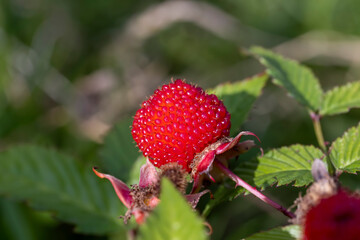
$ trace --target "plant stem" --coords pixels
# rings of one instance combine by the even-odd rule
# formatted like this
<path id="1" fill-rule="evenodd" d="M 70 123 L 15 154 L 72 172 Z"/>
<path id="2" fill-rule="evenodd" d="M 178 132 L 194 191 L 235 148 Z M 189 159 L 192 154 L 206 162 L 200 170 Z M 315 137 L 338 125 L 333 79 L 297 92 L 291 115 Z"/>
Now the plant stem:
<path id="1" fill-rule="evenodd" d="M 320 120 L 321 116 L 317 114 L 312 112 L 310 115 L 313 122 L 315 133 L 318 143 L 321 149 L 322 149 L 326 156 L 326 159 L 328 167 L 328 171 L 331 176 L 335 175 L 335 168 L 328 154 L 328 150 L 326 145 L 324 139 L 321 126 Z"/>
<path id="2" fill-rule="evenodd" d="M 325 152 L 326 152 L 326 147 L 324 139 L 320 122 L 320 116 L 314 113 L 311 113 L 311 117 L 313 122 L 315 132 L 318 143 L 321 149 Z"/>
<path id="3" fill-rule="evenodd" d="M 226 167 L 219 161 L 215 159 L 214 163 L 216 167 L 226 175 L 232 179 L 236 184 L 236 186 L 240 186 L 244 188 L 257 197 L 264 202 L 270 205 L 276 209 L 281 212 L 286 216 L 290 218 L 295 218 L 295 215 L 282 206 L 276 203 L 264 195 L 255 188 L 250 185 L 241 179 L 241 178 L 234 174 L 231 170 Z"/>

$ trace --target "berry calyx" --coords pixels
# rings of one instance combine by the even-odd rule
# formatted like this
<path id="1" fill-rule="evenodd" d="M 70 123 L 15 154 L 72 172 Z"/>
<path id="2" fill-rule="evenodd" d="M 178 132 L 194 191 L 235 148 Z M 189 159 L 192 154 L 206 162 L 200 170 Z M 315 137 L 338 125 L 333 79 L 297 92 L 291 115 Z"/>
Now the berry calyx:
<path id="1" fill-rule="evenodd" d="M 222 102 L 213 94 L 206 94 L 204 90 L 199 87 L 186 83 L 178 78 L 175 82 L 162 86 L 162 88 L 155 91 L 153 95 L 141 105 L 142 107 L 136 112 L 132 128 L 132 135 L 139 148 L 143 153 L 155 166 L 160 168 L 162 165 L 173 162 L 177 163 L 183 167 L 186 171 L 191 172 L 190 165 L 195 155 L 203 150 L 209 145 L 224 137 L 228 136 L 230 131 L 230 115 Z"/>
<path id="2" fill-rule="evenodd" d="M 354 240 L 359 239 L 360 233 L 360 198 L 357 196 L 353 196 L 342 190 L 341 189 L 338 193 L 330 197 L 322 199 L 318 205 L 310 209 L 306 215 L 303 240 L 333 240 L 337 239 L 348 240 Z"/>

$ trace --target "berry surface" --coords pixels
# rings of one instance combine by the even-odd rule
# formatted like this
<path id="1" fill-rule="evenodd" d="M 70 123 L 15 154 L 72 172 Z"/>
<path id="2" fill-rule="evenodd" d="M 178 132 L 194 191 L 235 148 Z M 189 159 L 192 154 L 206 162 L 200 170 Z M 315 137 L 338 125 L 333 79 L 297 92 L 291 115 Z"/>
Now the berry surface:
<path id="1" fill-rule="evenodd" d="M 346 240 L 356 240 L 360 239 L 360 198 L 358 197 L 348 195 L 345 191 L 340 191 L 339 193 L 328 198 L 322 199 L 318 205 L 310 209 L 306 216 L 304 234 L 303 240 L 339 240 L 337 239 Z"/>
<path id="2" fill-rule="evenodd" d="M 156 167 L 160 167 L 165 164 L 175 162 L 183 166 L 185 170 L 189 171 L 191 170 L 189 166 L 195 155 L 200 152 L 210 144 L 214 143 L 221 138 L 229 135 L 230 127 L 230 115 L 222 102 L 214 95 L 206 94 L 204 90 L 193 85 L 185 83 L 183 80 L 178 79 L 174 82 L 163 86 L 155 92 L 149 99 L 142 103 L 141 108 L 136 112 L 132 127 L 132 135 L 139 148 L 142 152 Z"/>

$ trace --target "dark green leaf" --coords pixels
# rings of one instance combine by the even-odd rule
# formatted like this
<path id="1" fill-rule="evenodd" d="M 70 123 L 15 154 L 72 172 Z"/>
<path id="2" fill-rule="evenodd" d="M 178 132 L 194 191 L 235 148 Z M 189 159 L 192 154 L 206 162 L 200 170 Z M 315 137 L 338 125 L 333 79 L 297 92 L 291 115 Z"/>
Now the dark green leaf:
<path id="1" fill-rule="evenodd" d="M 102 234 L 112 232 L 123 231 L 123 226 L 122 221 L 117 217 L 125 213 L 125 211 L 113 190 L 108 182 L 97 178 L 90 167 L 82 170 L 75 160 L 65 155 L 59 153 L 55 151 L 35 146 L 19 146 L 0 153 L 0 168 L 2 172 L 0 175 L 0 193 L 21 201 L 27 201 L 33 208 L 54 212 L 59 219 L 76 225 L 76 230 L 80 232 Z"/>
<path id="2" fill-rule="evenodd" d="M 160 203 L 147 219 L 145 224 L 140 227 L 140 239 L 145 240 L 156 240 L 195 239 L 197 240 L 206 239 L 205 230 L 202 221 L 192 209 L 181 194 L 177 191 L 169 180 L 163 178 L 162 184 L 161 201 Z"/>
<path id="3" fill-rule="evenodd" d="M 337 139 L 332 143 L 330 157 L 334 164 L 337 169 L 343 170 L 351 173 L 355 173 L 360 170 L 360 123 L 358 126 L 350 128 L 343 136 Z"/>
<path id="4" fill-rule="evenodd" d="M 311 173 L 311 169 L 312 163 L 315 158 L 321 158 L 323 155 L 322 151 L 312 146 L 293 145 L 288 147 L 284 147 L 267 152 L 263 157 L 259 157 L 253 160 L 243 162 L 237 169 L 235 172 L 236 173 L 245 180 L 252 182 L 257 186 L 263 188 L 277 183 L 278 186 L 294 182 L 294 186 L 303 186 L 312 182 L 313 180 Z"/>
<path id="5" fill-rule="evenodd" d="M 223 202 L 227 201 L 231 201 L 241 194 L 244 193 L 245 189 L 241 187 L 237 187 L 235 190 L 235 185 L 233 188 L 225 185 L 220 185 L 213 195 L 213 199 L 210 200 L 205 207 L 205 208 L 202 214 L 205 217 L 209 215 L 213 209 L 215 207 Z"/>
<path id="6" fill-rule="evenodd" d="M 132 119 L 128 119 L 121 122 L 114 127 L 105 138 L 103 146 L 100 152 L 100 156 L 102 160 L 102 165 L 106 172 L 124 181 L 128 180 L 130 171 L 134 163 L 140 154 L 132 137 L 130 127 L 132 123 Z"/>
<path id="7" fill-rule="evenodd" d="M 348 112 L 350 108 L 360 108 L 360 81 L 357 82 L 353 82 L 343 86 L 337 87 L 325 93 L 320 112 L 320 115 L 331 115 Z"/>
<path id="8" fill-rule="evenodd" d="M 322 96 L 322 90 L 318 80 L 314 75 L 310 69 L 292 60 L 287 59 L 270 51 L 263 48 L 258 47 L 254 47 L 250 49 L 252 53 L 259 57 L 260 61 L 267 69 L 268 74 L 274 78 L 274 82 L 279 85 L 284 87 L 289 93 L 292 96 L 300 103 L 308 108 L 313 111 L 317 111 L 320 107 Z"/>
<path id="9" fill-rule="evenodd" d="M 268 231 L 255 234 L 245 239 L 248 240 L 296 240 L 301 238 L 301 230 L 300 226 L 296 225 L 291 225 L 289 226 L 281 227 L 273 229 Z"/>
<path id="10" fill-rule="evenodd" d="M 216 88 L 208 91 L 209 93 L 216 94 L 224 103 L 226 107 L 231 114 L 232 129 L 232 133 L 237 132 L 240 127 L 245 120 L 253 104 L 258 97 L 261 93 L 261 91 L 265 84 L 268 77 L 266 74 L 261 74 L 244 80 L 233 83 L 228 83 L 217 86 Z"/>

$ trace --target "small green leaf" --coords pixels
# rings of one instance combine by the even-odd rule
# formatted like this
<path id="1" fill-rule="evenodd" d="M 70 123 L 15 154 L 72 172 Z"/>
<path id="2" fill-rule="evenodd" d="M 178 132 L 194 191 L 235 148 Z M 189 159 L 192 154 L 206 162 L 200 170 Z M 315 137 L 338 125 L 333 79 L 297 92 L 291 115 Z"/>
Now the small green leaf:
<path id="1" fill-rule="evenodd" d="M 195 239 L 197 240 L 206 239 L 205 230 L 202 221 L 192 209 L 181 194 L 177 191 L 169 180 L 163 178 L 162 183 L 161 202 L 146 220 L 145 224 L 140 227 L 140 240 L 170 240 Z"/>
<path id="2" fill-rule="evenodd" d="M 257 75 L 247 79 L 233 83 L 222 84 L 213 89 L 209 90 L 208 93 L 214 94 L 218 96 L 224 103 L 227 109 L 231 115 L 232 128 L 232 132 L 237 132 L 240 127 L 245 120 L 253 104 L 258 97 L 261 93 L 261 91 L 265 84 L 268 77 L 265 73 L 260 75 Z"/>
<path id="3" fill-rule="evenodd" d="M 102 160 L 102 166 L 106 171 L 108 173 L 124 181 L 128 181 L 130 171 L 134 163 L 140 154 L 132 137 L 130 127 L 132 123 L 132 119 L 128 119 L 121 122 L 114 127 L 105 138 L 103 146 L 100 152 L 100 156 Z"/>
<path id="4" fill-rule="evenodd" d="M 291 225 L 283 227 L 275 228 L 265 232 L 261 232 L 253 235 L 245 239 L 248 240 L 294 240 L 301 239 L 301 229 L 299 225 Z"/>
<path id="5" fill-rule="evenodd" d="M 360 108 L 360 81 L 356 82 L 352 82 L 347 84 L 343 86 L 336 87 L 333 89 L 325 93 L 320 112 L 320 115 L 333 115 L 348 112 L 350 108 Z"/>
<path id="6" fill-rule="evenodd" d="M 323 155 L 322 151 L 312 146 L 293 145 L 288 147 L 283 147 L 278 149 L 274 149 L 266 153 L 263 157 L 259 157 L 253 160 L 245 161 L 239 166 L 235 172 L 237 174 L 245 180 L 252 182 L 257 186 L 263 188 L 277 183 L 278 186 L 294 182 L 294 186 L 303 186 L 312 182 L 313 180 L 311 173 L 311 169 L 312 163 L 315 158 L 321 158 Z"/>
<path id="7" fill-rule="evenodd" d="M 263 48 L 259 47 L 253 47 L 250 51 L 259 57 L 261 62 L 267 69 L 268 74 L 274 78 L 274 83 L 284 87 L 289 93 L 292 96 L 300 103 L 308 108 L 313 111 L 317 111 L 320 107 L 322 96 L 322 90 L 318 80 L 314 75 L 310 69 L 292 60 L 284 58 L 283 57 Z"/>
<path id="8" fill-rule="evenodd" d="M 45 148 L 34 146 L 18 146 L 0 153 L 0 194 L 5 195 L 17 200 L 26 201 L 36 209 L 50 211 L 54 212 L 59 219 L 76 225 L 76 230 L 84 233 L 101 234 L 112 232 L 124 231 L 124 226 L 118 216 L 125 213 L 125 208 L 121 208 L 121 204 L 109 183 L 96 177 L 91 168 L 81 169 L 75 160 L 67 156 Z"/>
<path id="9" fill-rule="evenodd" d="M 332 145 L 330 149 L 331 149 L 330 157 L 334 164 L 337 169 L 343 170 L 351 173 L 355 173 L 360 170 L 360 123 L 358 126 L 350 128 L 343 136 L 335 140 Z"/>

